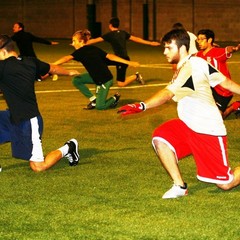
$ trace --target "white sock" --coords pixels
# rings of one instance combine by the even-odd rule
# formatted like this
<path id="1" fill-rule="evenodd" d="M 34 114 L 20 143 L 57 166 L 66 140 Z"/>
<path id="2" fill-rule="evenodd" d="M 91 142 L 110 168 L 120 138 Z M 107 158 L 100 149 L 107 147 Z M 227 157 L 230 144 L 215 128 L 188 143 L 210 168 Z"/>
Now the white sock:
<path id="1" fill-rule="evenodd" d="M 90 102 L 94 101 L 96 98 L 96 96 L 93 96 L 89 98 Z"/>
<path id="2" fill-rule="evenodd" d="M 61 151 L 62 155 L 62 157 L 66 156 L 67 155 L 69 150 L 69 147 L 66 143 L 65 145 L 59 148 L 58 150 Z"/>

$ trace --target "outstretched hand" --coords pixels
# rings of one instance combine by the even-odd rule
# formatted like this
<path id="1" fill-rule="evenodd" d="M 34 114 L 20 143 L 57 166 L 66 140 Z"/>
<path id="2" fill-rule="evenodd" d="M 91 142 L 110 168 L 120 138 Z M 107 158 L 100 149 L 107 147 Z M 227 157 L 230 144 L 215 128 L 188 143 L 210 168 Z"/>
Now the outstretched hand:
<path id="1" fill-rule="evenodd" d="M 121 114 L 123 116 L 131 114 L 139 113 L 146 110 L 146 106 L 144 102 L 139 102 L 141 103 L 129 104 L 128 104 L 124 106 L 120 107 L 117 113 Z"/>
<path id="2" fill-rule="evenodd" d="M 152 46 L 160 46 L 161 44 L 161 43 L 154 41 L 153 41 L 149 44 Z"/>
<path id="3" fill-rule="evenodd" d="M 76 70 L 69 70 L 69 76 L 81 75 L 80 74 L 80 72 Z"/>
<path id="4" fill-rule="evenodd" d="M 239 51 L 240 47 L 240 44 L 236 45 L 238 46 L 229 46 L 225 47 L 227 48 L 227 53 L 231 53 L 234 52 Z"/>
<path id="5" fill-rule="evenodd" d="M 238 44 L 238 45 L 234 47 L 234 51 L 239 51 L 240 47 L 240 44 Z"/>
<path id="6" fill-rule="evenodd" d="M 59 44 L 59 42 L 53 41 L 52 40 L 51 45 L 55 45 Z"/>
<path id="7" fill-rule="evenodd" d="M 139 67 L 140 66 L 139 62 L 131 61 L 129 62 L 129 66 L 134 67 Z"/>

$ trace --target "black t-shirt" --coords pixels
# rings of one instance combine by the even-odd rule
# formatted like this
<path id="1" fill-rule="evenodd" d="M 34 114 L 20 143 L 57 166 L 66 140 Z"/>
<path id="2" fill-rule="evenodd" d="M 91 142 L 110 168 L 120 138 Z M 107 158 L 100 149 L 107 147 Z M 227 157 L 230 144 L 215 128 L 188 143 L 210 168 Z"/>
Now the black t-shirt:
<path id="1" fill-rule="evenodd" d="M 18 58 L 14 57 L 10 57 L 5 60 L 0 61 L 0 88 L 2 91 L 6 100 L 11 116 L 11 120 L 15 123 L 19 123 L 20 121 L 29 119 L 34 117 L 40 114 L 37 103 L 34 87 L 36 76 L 40 75 L 44 75 L 48 73 L 50 69 L 50 65 L 39 60 L 35 58 L 29 57 Z"/>
<path id="2" fill-rule="evenodd" d="M 105 41 L 110 43 L 113 49 L 114 53 L 118 56 L 119 56 L 123 58 L 127 58 L 128 56 L 127 52 L 127 48 L 126 43 L 127 45 L 127 40 L 129 39 L 131 35 L 127 32 L 123 30 L 118 30 L 114 31 L 111 31 L 103 35 L 102 37 Z"/>
<path id="3" fill-rule="evenodd" d="M 28 32 L 22 31 L 20 31 L 16 33 L 11 37 L 13 41 L 15 41 L 19 50 L 20 54 L 20 56 L 25 56 L 36 57 L 33 46 L 33 42 L 42 43 L 42 44 L 51 45 L 51 42 L 45 39 L 35 36 L 32 34 Z"/>
<path id="4" fill-rule="evenodd" d="M 73 56 L 74 60 L 81 62 L 88 72 L 97 86 L 105 83 L 112 79 L 113 77 L 112 73 L 111 72 L 108 68 L 107 63 L 108 62 L 106 57 L 107 53 L 101 49 L 95 46 L 89 45 L 81 47 L 77 50 L 74 51 L 71 55 Z"/>

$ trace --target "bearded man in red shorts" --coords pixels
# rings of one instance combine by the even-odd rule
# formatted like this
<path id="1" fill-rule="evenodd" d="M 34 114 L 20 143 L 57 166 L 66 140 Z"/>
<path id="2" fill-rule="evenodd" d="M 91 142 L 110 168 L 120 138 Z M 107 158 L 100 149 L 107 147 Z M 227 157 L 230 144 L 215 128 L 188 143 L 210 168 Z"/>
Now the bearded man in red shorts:
<path id="1" fill-rule="evenodd" d="M 162 124 L 153 131 L 152 143 L 157 155 L 163 166 L 173 181 L 173 186 L 163 196 L 164 199 L 181 197 L 188 194 L 188 190 L 187 185 L 184 181 L 179 169 L 178 162 L 186 156 L 193 155 L 197 168 L 197 178 L 202 181 L 216 184 L 216 186 L 224 190 L 232 189 L 240 184 L 240 166 L 231 171 L 228 161 L 226 129 L 221 115 L 215 103 L 211 89 L 218 85 L 234 93 L 240 94 L 240 85 L 227 78 L 209 63 L 202 59 L 188 54 L 190 39 L 186 31 L 180 30 L 172 30 L 165 35 L 162 39 L 164 47 L 164 54 L 170 64 L 177 64 L 177 69 L 170 84 L 145 101 L 135 104 L 129 104 L 120 108 L 118 112 L 124 116 L 129 114 L 138 113 L 151 108 L 157 107 L 172 99 L 178 104 L 177 109 L 179 118 L 168 121 Z"/>

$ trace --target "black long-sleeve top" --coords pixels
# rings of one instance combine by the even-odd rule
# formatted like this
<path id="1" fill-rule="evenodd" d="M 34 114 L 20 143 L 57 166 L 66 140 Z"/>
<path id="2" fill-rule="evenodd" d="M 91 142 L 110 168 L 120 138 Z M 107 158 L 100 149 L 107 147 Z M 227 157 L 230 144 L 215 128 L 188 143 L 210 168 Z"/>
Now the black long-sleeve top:
<path id="1" fill-rule="evenodd" d="M 36 57 L 33 46 L 33 42 L 41 43 L 44 44 L 51 45 L 51 42 L 45 39 L 35 36 L 32 34 L 28 32 L 22 30 L 16 33 L 12 36 L 12 40 L 16 42 L 18 48 L 20 53 L 20 56 L 25 56 Z"/>

